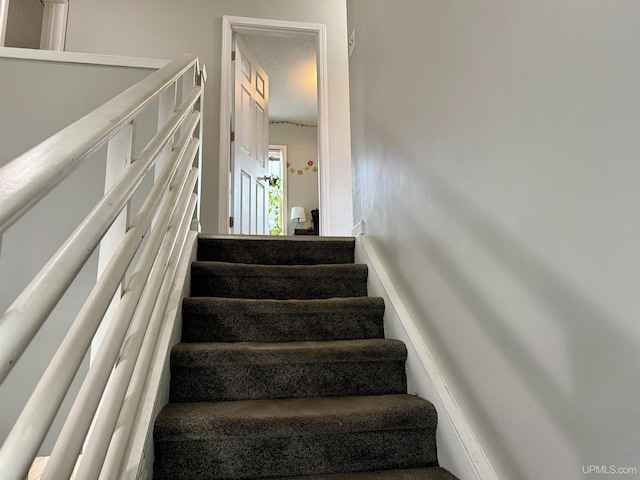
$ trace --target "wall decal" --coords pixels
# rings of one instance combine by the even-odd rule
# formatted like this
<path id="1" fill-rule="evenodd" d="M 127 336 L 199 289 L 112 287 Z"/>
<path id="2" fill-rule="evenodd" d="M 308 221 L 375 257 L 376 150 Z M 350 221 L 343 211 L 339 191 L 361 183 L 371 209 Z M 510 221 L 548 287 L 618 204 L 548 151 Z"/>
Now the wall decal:
<path id="1" fill-rule="evenodd" d="M 301 169 L 298 169 L 294 167 L 288 162 L 287 163 L 288 171 L 291 173 L 296 173 L 296 171 L 298 175 L 303 175 L 305 171 L 306 172 L 312 171 L 311 172 L 317 173 L 318 169 L 319 168 L 313 164 L 315 163 L 311 160 L 309 160 L 305 166 Z"/>

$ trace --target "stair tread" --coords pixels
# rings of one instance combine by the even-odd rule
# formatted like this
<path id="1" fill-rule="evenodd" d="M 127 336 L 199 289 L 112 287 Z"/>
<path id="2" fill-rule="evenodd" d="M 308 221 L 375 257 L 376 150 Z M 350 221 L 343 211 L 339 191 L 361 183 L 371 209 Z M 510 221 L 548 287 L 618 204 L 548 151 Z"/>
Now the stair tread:
<path id="1" fill-rule="evenodd" d="M 248 436 L 294 436 L 361 431 L 380 431 L 418 429 L 436 429 L 436 411 L 431 403 L 414 395 L 398 394 L 348 397 L 322 397 L 270 400 L 246 400 L 222 402 L 169 403 L 162 409 L 156 420 L 154 434 L 156 441 L 184 441 L 204 439 Z"/>
<path id="2" fill-rule="evenodd" d="M 331 243 L 346 245 L 355 245 L 355 237 L 351 236 L 286 236 L 264 235 L 213 235 L 199 234 L 199 241 L 203 243 L 210 242 L 218 242 L 222 243 L 227 242 L 234 244 L 240 243 L 244 247 L 248 244 L 253 243 L 257 243 L 266 241 L 271 242 L 279 242 L 283 244 L 292 243 L 305 243 L 313 242 L 314 244 Z"/>
<path id="3" fill-rule="evenodd" d="M 242 309 L 252 313 L 267 313 L 271 315 L 282 313 L 292 313 L 297 314 L 323 312 L 322 313 L 344 313 L 352 311 L 359 311 L 364 307 L 377 307 L 384 311 L 384 300 L 379 297 L 345 297 L 325 299 L 263 299 L 192 296 L 184 298 L 183 312 L 190 314 L 206 313 L 212 309 L 228 306 L 236 309 Z"/>
<path id="4" fill-rule="evenodd" d="M 358 472 L 337 474 L 315 475 L 291 477 L 284 477 L 265 479 L 263 480 L 366 480 L 457 480 L 456 477 L 444 468 L 435 466 L 423 468 L 392 470 L 364 472 Z"/>
<path id="5" fill-rule="evenodd" d="M 230 262 L 196 260 L 191 267 L 207 272 L 214 272 L 221 275 L 267 276 L 266 277 L 278 276 L 315 277 L 321 275 L 332 276 L 350 276 L 366 274 L 368 267 L 364 264 L 356 264 L 346 263 L 342 264 L 284 265 L 254 264 Z"/>
<path id="6" fill-rule="evenodd" d="M 236 342 L 232 343 L 214 342 L 192 343 L 177 343 L 172 350 L 171 365 L 190 366 L 225 365 L 277 364 L 370 362 L 381 361 L 404 361 L 406 357 L 406 347 L 404 343 L 398 340 L 390 339 L 358 339 L 350 340 L 283 342 L 260 343 L 256 342 Z"/>

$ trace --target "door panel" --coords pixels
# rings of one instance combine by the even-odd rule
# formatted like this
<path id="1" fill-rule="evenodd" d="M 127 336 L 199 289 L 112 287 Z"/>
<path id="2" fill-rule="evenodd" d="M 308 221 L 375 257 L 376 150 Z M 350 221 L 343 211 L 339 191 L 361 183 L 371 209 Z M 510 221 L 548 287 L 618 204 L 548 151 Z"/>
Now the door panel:
<path id="1" fill-rule="evenodd" d="M 240 229 L 237 233 L 246 234 L 251 234 L 251 216 L 252 204 L 251 193 L 252 189 L 251 186 L 252 182 L 251 175 L 245 171 L 241 171 L 240 174 L 241 179 L 240 184 L 240 206 L 239 211 L 240 217 L 239 221 Z"/>
<path id="2" fill-rule="evenodd" d="M 252 137 L 253 133 L 252 120 L 252 104 L 251 93 L 244 86 L 240 86 L 241 89 L 239 111 L 237 111 L 240 115 L 236 117 L 241 123 L 239 131 L 236 132 L 240 142 L 239 147 L 243 150 L 242 154 L 249 156 L 252 156 Z"/>
<path id="3" fill-rule="evenodd" d="M 259 235 L 263 235 L 267 234 L 268 217 L 267 212 L 267 200 L 266 202 L 267 194 L 266 189 L 264 185 L 260 183 L 256 183 L 256 233 Z"/>
<path id="4" fill-rule="evenodd" d="M 261 167 L 265 169 L 266 173 L 268 157 L 268 121 L 267 114 L 261 106 L 257 104 L 256 107 L 256 159 Z M 262 127 L 267 124 L 267 128 Z"/>
<path id="5" fill-rule="evenodd" d="M 232 128 L 235 133 L 232 145 L 232 203 L 231 214 L 236 220 L 230 233 L 245 234 L 266 234 L 268 230 L 268 163 L 268 76 L 246 48 L 240 39 L 236 37 L 234 41 L 235 56 L 234 75 L 234 101 L 232 123 Z"/>

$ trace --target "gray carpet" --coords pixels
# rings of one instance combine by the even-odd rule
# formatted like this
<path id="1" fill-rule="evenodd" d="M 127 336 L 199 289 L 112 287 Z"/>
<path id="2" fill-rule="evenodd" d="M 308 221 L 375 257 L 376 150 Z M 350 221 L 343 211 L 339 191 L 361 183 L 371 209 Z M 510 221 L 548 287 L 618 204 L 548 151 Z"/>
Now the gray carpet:
<path id="1" fill-rule="evenodd" d="M 384 302 L 379 298 L 366 297 L 298 300 L 265 300 L 206 297 L 188 297 L 183 302 L 183 324 L 182 339 L 186 342 L 205 342 L 211 339 L 222 342 L 274 342 L 380 338 L 384 337 L 383 324 Z"/>
<path id="2" fill-rule="evenodd" d="M 191 296 L 204 296 L 234 298 L 277 299 L 324 299 L 338 297 L 359 297 L 367 295 L 367 265 L 344 264 L 334 265 L 323 264 L 315 265 L 265 265 L 239 264 L 228 262 L 197 261 L 192 266 L 192 281 Z"/>
<path id="3" fill-rule="evenodd" d="M 183 340 L 172 349 L 170 400 L 157 417 L 154 430 L 155 453 L 154 479 L 202 479 L 413 480 L 451 480 L 456 478 L 438 466 L 435 433 L 438 418 L 432 403 L 407 393 L 405 363 L 407 353 L 403 342 L 384 338 L 383 324 L 384 302 L 367 296 L 367 266 L 353 264 L 355 240 L 347 238 L 200 237 L 197 261 L 192 265 L 191 296 L 183 302 Z"/>
<path id="4" fill-rule="evenodd" d="M 198 260 L 208 261 L 227 262 L 249 264 L 296 265 L 337 264 L 348 264 L 354 262 L 354 253 L 355 239 L 347 237 L 330 238 L 326 237 L 278 237 L 279 246 L 276 250 L 272 248 L 274 237 L 270 236 L 254 236 L 250 237 L 228 236 L 200 236 L 198 250 Z"/>

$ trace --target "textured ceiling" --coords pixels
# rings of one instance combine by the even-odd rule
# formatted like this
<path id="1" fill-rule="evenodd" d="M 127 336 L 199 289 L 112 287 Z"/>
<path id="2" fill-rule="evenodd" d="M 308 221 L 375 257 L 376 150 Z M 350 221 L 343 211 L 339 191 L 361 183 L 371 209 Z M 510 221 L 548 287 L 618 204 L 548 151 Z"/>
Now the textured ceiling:
<path id="1" fill-rule="evenodd" d="M 270 87 L 269 92 L 269 115 L 270 121 L 285 121 L 309 123 L 317 124 L 317 90 L 316 55 L 315 40 L 242 34 L 241 39 L 269 76 Z"/>

